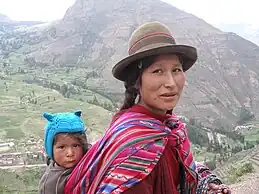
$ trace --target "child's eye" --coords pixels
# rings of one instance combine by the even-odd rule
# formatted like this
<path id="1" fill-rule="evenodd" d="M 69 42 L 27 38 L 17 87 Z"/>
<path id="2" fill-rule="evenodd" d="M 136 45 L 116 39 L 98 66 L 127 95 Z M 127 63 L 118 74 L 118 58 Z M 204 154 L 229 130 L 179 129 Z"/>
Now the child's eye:
<path id="1" fill-rule="evenodd" d="M 73 147 L 81 147 L 81 145 L 79 144 L 74 144 Z"/>
<path id="2" fill-rule="evenodd" d="M 63 146 L 58 146 L 58 149 L 64 149 L 66 147 L 62 145 Z"/>

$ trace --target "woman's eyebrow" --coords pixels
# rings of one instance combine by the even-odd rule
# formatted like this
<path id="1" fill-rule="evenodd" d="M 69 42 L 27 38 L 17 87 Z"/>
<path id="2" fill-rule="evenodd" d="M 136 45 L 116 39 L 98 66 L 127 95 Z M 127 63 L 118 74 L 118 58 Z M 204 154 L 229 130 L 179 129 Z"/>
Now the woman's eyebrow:
<path id="1" fill-rule="evenodd" d="M 158 62 L 159 63 L 154 62 L 151 67 L 151 69 L 158 68 L 164 67 L 163 66 L 163 64 L 162 64 Z M 174 67 L 182 67 L 182 65 L 179 61 L 178 63 L 173 63 L 171 64 L 173 68 Z"/>
<path id="2" fill-rule="evenodd" d="M 182 67 L 182 64 L 180 63 L 176 63 L 178 64 L 171 64 L 175 67 Z"/>

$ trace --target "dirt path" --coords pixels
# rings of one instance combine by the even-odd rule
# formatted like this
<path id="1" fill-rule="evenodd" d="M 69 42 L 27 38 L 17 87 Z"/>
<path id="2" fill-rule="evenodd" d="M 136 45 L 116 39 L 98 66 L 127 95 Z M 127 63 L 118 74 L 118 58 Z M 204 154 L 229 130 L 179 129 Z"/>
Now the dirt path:
<path id="1" fill-rule="evenodd" d="M 26 134 L 29 132 L 27 131 L 26 130 L 26 125 L 30 120 L 30 118 L 26 118 L 21 124 L 20 127 L 23 133 Z"/>
<path id="2" fill-rule="evenodd" d="M 0 166 L 0 169 L 11 169 L 24 168 L 28 168 L 39 167 L 43 167 L 47 165 L 45 164 L 37 164 L 33 165 L 22 165 L 8 166 Z"/>
<path id="3" fill-rule="evenodd" d="M 259 194 L 259 174 L 250 174 L 250 175 L 245 177 L 243 181 L 239 183 L 231 185 L 232 190 L 232 194 Z"/>

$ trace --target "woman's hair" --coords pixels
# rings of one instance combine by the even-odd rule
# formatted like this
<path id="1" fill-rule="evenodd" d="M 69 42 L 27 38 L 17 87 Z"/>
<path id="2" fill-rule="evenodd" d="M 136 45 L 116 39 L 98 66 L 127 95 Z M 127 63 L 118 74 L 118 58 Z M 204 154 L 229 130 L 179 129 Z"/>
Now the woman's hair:
<path id="1" fill-rule="evenodd" d="M 153 55 L 155 56 L 150 56 L 135 62 L 136 64 L 129 65 L 128 69 L 125 71 L 129 72 L 129 73 L 125 82 L 124 81 L 125 92 L 124 101 L 120 111 L 130 108 L 134 105 L 135 105 L 135 101 L 139 93 L 139 88 L 141 84 L 141 77 L 143 73 L 143 71 L 151 65 L 154 61 L 157 56 Z"/>
<path id="2" fill-rule="evenodd" d="M 77 140 L 81 143 L 83 150 L 83 154 L 84 154 L 89 150 L 91 146 L 88 142 L 87 137 L 85 133 L 58 133 L 61 134 L 67 135 Z M 51 158 L 47 156 L 46 161 L 47 159 L 47 165 L 49 165 L 51 160 Z M 56 143 L 56 137 L 55 135 L 53 142 L 54 140 L 53 145 L 57 144 Z"/>

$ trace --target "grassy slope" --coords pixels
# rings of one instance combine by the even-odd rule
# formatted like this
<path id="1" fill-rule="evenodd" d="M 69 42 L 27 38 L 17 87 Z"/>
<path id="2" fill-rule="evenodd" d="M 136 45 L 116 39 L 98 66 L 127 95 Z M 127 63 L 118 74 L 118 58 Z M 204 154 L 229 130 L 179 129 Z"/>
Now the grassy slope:
<path id="1" fill-rule="evenodd" d="M 108 124 L 111 117 L 112 113 L 98 106 L 71 99 L 64 98 L 61 94 L 56 91 L 48 89 L 32 84 L 26 84 L 20 81 L 8 80 L 0 80 L 0 139 L 10 138 L 19 139 L 27 135 L 33 134 L 42 137 L 44 130 L 45 121 L 41 116 L 43 112 L 47 111 L 51 112 L 72 111 L 79 109 L 83 111 L 83 117 L 90 132 L 90 139 L 96 138 L 100 136 Z M 37 100 L 37 104 L 31 103 L 32 99 Z M 23 96 L 22 100 L 19 99 Z"/>
<path id="2" fill-rule="evenodd" d="M 44 168 L 35 168 L 33 169 L 22 169 L 14 171 L 15 170 L 1 170 L 0 173 L 0 193 L 3 194 L 37 194 L 39 179 L 39 178 L 43 172 Z"/>
<path id="3" fill-rule="evenodd" d="M 25 45 L 15 53 L 10 54 L 7 60 L 11 66 L 7 67 L 9 73 L 17 72 L 19 68 L 25 70 L 25 74 L 15 74 L 7 76 L 4 79 L 0 80 L 0 139 L 13 138 L 19 140 L 26 136 L 33 134 L 41 138 L 43 137 L 45 120 L 41 116 L 44 111 L 56 112 L 63 111 L 73 111 L 79 109 L 83 110 L 83 118 L 89 128 L 89 137 L 90 141 L 94 140 L 101 135 L 108 124 L 112 113 L 98 106 L 76 100 L 76 99 L 91 100 L 94 94 L 101 102 L 108 101 L 110 100 L 89 90 L 81 90 L 81 94 L 70 96 L 75 99 L 65 98 L 56 91 L 33 84 L 26 84 L 21 80 L 35 76 L 39 78 L 52 80 L 50 81 L 61 84 L 66 83 L 70 83 L 77 78 L 84 82 L 84 77 L 88 70 L 83 68 L 81 69 L 70 69 L 68 73 L 66 69 L 61 67 L 51 68 L 44 68 L 44 71 L 39 67 L 31 68 L 23 62 L 24 56 L 20 53 L 27 51 L 30 47 Z M 22 172 L 22 178 L 15 172 L 1 171 L 2 175 L 1 177 L 6 177 L 5 180 L 1 180 L 2 184 L 1 187 L 6 186 L 15 190 L 18 189 L 22 190 L 25 189 L 25 185 L 33 185 L 32 189 L 36 188 L 39 177 L 39 173 L 34 176 L 35 171 Z M 199 148 L 195 158 L 202 161 L 205 158 L 212 158 L 215 154 L 206 152 L 206 148 Z M 259 138 L 257 129 L 247 135 L 246 140 L 249 141 Z M 37 99 L 37 104 L 32 103 L 28 100 Z M 33 180 L 26 181 L 29 177 L 34 177 Z M 20 96 L 24 96 L 22 100 L 20 100 Z M 0 187 L 0 194 L 3 190 Z M 8 193 L 15 193 L 13 190 Z M 17 182 L 14 187 L 13 182 Z M 240 157 L 235 160 L 243 159 Z M 254 161 L 254 165 L 256 166 L 256 161 Z"/>

